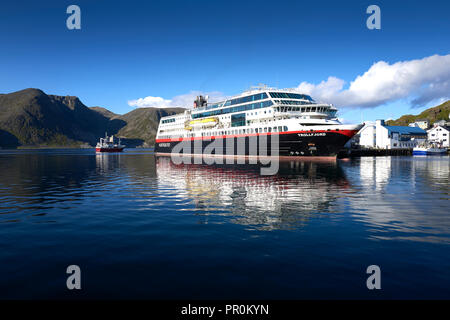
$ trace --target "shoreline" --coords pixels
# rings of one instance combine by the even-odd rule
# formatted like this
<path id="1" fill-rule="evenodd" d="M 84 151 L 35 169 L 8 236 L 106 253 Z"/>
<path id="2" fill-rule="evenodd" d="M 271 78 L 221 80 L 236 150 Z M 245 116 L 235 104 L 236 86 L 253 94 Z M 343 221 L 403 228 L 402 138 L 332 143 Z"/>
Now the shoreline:
<path id="1" fill-rule="evenodd" d="M 41 150 L 60 149 L 95 149 L 95 146 L 82 146 L 84 147 L 76 146 L 21 146 L 13 148 L 7 147 L 0 147 L 0 150 Z M 154 148 L 154 146 L 151 146 L 147 147 L 126 147 L 126 149 L 147 149 Z"/>

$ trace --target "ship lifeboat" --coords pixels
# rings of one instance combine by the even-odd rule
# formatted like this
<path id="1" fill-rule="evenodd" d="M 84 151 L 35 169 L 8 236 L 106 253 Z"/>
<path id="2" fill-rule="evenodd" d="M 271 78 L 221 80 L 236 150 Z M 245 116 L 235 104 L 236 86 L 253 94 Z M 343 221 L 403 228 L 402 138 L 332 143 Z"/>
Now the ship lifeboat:
<path id="1" fill-rule="evenodd" d="M 215 117 L 211 117 L 213 118 L 206 118 L 202 119 L 192 120 L 186 123 L 186 127 L 184 127 L 188 130 L 192 130 L 190 129 L 200 127 L 205 128 L 209 128 L 213 127 L 217 125 L 219 121 L 219 119 Z"/>

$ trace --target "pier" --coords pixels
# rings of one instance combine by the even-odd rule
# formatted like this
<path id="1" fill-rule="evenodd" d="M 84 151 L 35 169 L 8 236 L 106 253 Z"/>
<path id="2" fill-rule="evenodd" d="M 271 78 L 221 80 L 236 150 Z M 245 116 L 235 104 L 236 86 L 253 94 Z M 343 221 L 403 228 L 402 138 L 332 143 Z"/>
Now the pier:
<path id="1" fill-rule="evenodd" d="M 359 149 L 342 149 L 338 154 L 337 158 L 341 159 L 344 158 L 358 157 L 371 156 L 405 156 L 412 155 L 412 149 L 408 148 L 402 149 L 386 149 L 364 148 Z"/>

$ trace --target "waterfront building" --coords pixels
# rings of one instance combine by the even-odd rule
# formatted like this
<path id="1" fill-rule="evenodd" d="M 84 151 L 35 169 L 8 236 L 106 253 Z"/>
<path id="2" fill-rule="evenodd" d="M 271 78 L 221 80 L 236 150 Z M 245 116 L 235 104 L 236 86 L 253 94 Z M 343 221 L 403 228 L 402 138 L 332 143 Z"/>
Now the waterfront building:
<path id="1" fill-rule="evenodd" d="M 359 142 L 360 146 L 367 148 L 390 149 L 411 149 L 423 142 L 427 139 L 427 132 L 419 127 L 405 126 L 387 126 L 383 120 L 377 120 L 374 122 L 366 122 L 364 126 L 359 133 Z"/>
<path id="2" fill-rule="evenodd" d="M 428 140 L 431 142 L 434 142 L 439 144 L 443 146 L 444 147 L 450 147 L 449 143 L 450 131 L 450 126 L 446 126 L 438 125 L 427 131 Z"/>

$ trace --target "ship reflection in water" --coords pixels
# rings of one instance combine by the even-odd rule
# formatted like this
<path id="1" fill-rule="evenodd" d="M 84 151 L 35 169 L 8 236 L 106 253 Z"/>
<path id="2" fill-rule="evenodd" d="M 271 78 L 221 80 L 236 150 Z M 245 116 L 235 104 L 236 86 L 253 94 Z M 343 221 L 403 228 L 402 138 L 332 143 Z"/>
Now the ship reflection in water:
<path id="1" fill-rule="evenodd" d="M 258 165 L 174 165 L 169 158 L 155 157 L 153 150 L 130 149 L 121 154 L 96 154 L 91 150 L 1 150 L 0 156 L 0 299 L 53 298 L 73 298 L 74 293 L 65 287 L 67 265 L 78 264 L 86 276 L 82 293 L 87 298 L 138 299 L 295 299 L 450 298 L 450 157 L 367 157 L 324 162 L 290 160 L 280 162 L 278 174 L 271 176 L 261 175 Z M 376 292 L 366 289 L 367 267 L 373 263 L 381 267 L 383 289 Z"/>
<path id="2" fill-rule="evenodd" d="M 231 216 L 233 222 L 246 225 L 265 230 L 280 229 L 287 229 L 303 225 L 312 217 L 321 213 L 328 213 L 333 206 L 336 199 L 342 191 L 351 188 L 344 173 L 335 161 L 321 162 L 291 160 L 280 162 L 278 174 L 274 175 L 260 175 L 260 165 L 242 164 L 227 165 L 187 164 L 174 164 L 169 157 L 157 157 L 157 174 L 159 186 L 175 189 L 179 197 L 187 197 L 191 199 L 200 215 L 207 217 L 211 211 L 216 215 Z"/>

